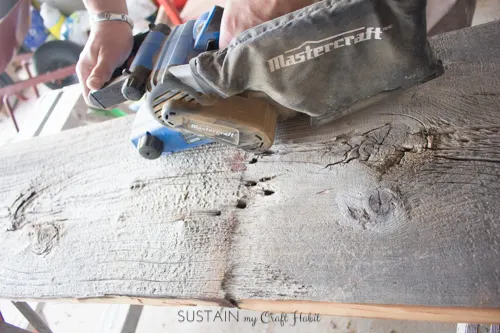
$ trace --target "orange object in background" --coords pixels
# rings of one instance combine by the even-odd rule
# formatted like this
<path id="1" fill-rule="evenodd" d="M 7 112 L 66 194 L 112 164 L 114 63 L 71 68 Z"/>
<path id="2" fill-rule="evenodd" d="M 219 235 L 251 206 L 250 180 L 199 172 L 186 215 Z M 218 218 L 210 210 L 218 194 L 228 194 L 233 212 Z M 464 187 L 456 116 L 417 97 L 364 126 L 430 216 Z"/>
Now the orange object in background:
<path id="1" fill-rule="evenodd" d="M 188 20 L 197 19 L 199 16 L 208 11 L 214 6 L 216 5 L 224 7 L 225 0 L 155 0 L 158 6 L 163 7 L 166 14 L 171 22 L 175 24 L 179 24 Z M 179 16 L 179 10 L 181 13 Z"/>
<path id="2" fill-rule="evenodd" d="M 185 0 L 175 0 L 173 1 L 175 6 L 179 12 L 183 8 L 187 1 Z"/>
<path id="3" fill-rule="evenodd" d="M 158 5 L 162 7 L 165 13 L 169 19 L 174 25 L 178 25 L 182 24 L 182 20 L 179 13 L 178 8 L 177 6 L 181 4 L 182 1 L 185 3 L 185 1 L 183 0 L 172 1 L 170 0 L 155 0 Z"/>

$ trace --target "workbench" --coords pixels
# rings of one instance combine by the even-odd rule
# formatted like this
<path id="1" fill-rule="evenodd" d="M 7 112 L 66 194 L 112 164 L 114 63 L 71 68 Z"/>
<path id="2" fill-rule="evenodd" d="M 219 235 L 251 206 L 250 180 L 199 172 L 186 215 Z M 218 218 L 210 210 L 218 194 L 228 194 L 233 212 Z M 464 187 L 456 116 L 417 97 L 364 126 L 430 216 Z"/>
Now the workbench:
<path id="1" fill-rule="evenodd" d="M 446 70 L 444 75 L 328 125 L 312 129 L 307 118 L 299 116 L 280 125 L 276 144 L 268 152 L 253 154 L 213 144 L 153 161 L 141 159 L 128 139 L 133 117 L 127 117 L 6 146 L 0 149 L 0 298 L 18 300 L 100 302 L 164 305 L 217 305 L 264 311 L 298 311 L 333 315 L 457 322 L 500 323 L 500 25 L 499 21 L 434 37 L 430 42 Z"/>

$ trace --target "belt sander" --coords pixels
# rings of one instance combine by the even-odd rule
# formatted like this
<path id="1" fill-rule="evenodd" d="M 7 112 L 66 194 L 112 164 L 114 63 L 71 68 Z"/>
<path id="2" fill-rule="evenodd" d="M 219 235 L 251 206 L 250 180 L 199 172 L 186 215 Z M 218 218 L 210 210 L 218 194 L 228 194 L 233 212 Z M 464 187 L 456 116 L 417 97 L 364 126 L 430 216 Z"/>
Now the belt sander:
<path id="1" fill-rule="evenodd" d="M 215 141 L 249 151 L 265 151 L 272 146 L 279 116 L 290 111 L 305 113 L 311 116 L 312 124 L 319 125 L 339 118 L 390 92 L 401 90 L 429 80 L 441 74 L 442 67 L 432 54 L 426 35 L 425 13 L 426 1 L 371 0 L 325 0 L 262 24 L 244 32 L 222 50 L 218 44 L 223 8 L 217 6 L 200 17 L 171 29 L 163 24 L 152 26 L 150 32 L 136 37 L 130 66 L 125 65 L 114 73 L 123 74 L 100 90 L 91 92 L 89 98 L 95 104 L 103 108 L 109 108 L 127 100 L 143 100 L 132 129 L 132 140 L 143 157 L 150 159 Z"/>

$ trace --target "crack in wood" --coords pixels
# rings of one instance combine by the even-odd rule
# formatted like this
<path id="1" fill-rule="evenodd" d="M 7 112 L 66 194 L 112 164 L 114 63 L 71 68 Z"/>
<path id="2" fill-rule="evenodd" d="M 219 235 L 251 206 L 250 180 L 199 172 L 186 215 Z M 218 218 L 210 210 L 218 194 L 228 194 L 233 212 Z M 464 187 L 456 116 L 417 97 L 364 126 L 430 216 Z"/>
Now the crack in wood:
<path id="1" fill-rule="evenodd" d="M 274 179 L 275 178 L 277 177 L 275 176 L 271 176 L 269 177 L 263 177 L 259 179 L 259 182 L 267 182 Z"/>
<path id="2" fill-rule="evenodd" d="M 12 205 L 14 212 L 11 217 L 11 228 L 7 231 L 15 231 L 20 229 L 27 223 L 23 223 L 25 218 L 24 214 L 25 214 L 26 209 L 29 205 L 37 196 L 37 192 L 34 190 L 28 190 L 27 192 L 21 193 L 17 199 L 16 199 Z"/>
<path id="3" fill-rule="evenodd" d="M 234 307 L 238 308 L 238 304 L 235 298 L 231 293 L 229 290 L 230 288 L 230 281 L 232 278 L 232 267 L 228 267 L 224 274 L 220 284 L 220 287 L 224 295 L 223 299 L 227 301 L 228 303 Z"/>
<path id="4" fill-rule="evenodd" d="M 195 211 L 191 212 L 190 216 L 198 216 L 202 215 L 209 216 L 218 217 L 222 215 L 222 211 L 220 210 L 205 210 L 203 211 Z"/>
<path id="5" fill-rule="evenodd" d="M 500 159 L 492 159 L 482 158 L 462 157 L 452 157 L 444 155 L 434 155 L 434 157 L 441 158 L 449 160 L 459 161 L 478 162 L 484 162 L 489 163 L 500 164 Z"/>
<path id="6" fill-rule="evenodd" d="M 272 150 L 268 150 L 260 153 L 255 154 L 258 156 L 264 157 L 271 156 L 276 154 L 278 153 Z"/>
<path id="7" fill-rule="evenodd" d="M 411 148 L 406 146 L 404 141 L 391 144 L 385 142 L 394 130 L 392 123 L 388 123 L 353 137 L 343 144 L 350 148 L 343 154 L 342 160 L 332 163 L 327 164 L 324 169 L 339 165 L 344 165 L 356 160 L 376 169 L 382 175 L 386 174 L 391 168 L 401 163 L 407 152 L 414 152 L 418 153 L 423 152 L 428 144 L 427 135 L 427 130 L 423 129 L 417 133 L 411 135 L 407 135 L 406 139 L 416 141 L 410 144 Z M 414 138 L 421 138 L 416 140 Z"/>
<path id="8" fill-rule="evenodd" d="M 404 142 L 392 144 L 392 153 L 385 152 L 381 152 L 386 140 L 394 129 L 390 124 L 386 124 L 349 139 L 345 144 L 349 148 L 343 155 L 342 160 L 327 164 L 324 169 L 340 165 L 348 164 L 353 161 L 358 161 L 376 169 L 381 175 L 385 175 L 391 168 L 402 163 L 407 153 L 422 153 L 428 150 L 433 151 L 449 151 L 462 154 L 467 151 L 475 151 L 479 153 L 486 151 L 480 144 L 480 139 L 486 142 L 482 145 L 486 147 L 490 146 L 493 147 L 494 143 L 489 142 L 487 138 L 494 133 L 498 133 L 498 128 L 494 127 L 476 128 L 470 129 L 474 132 L 465 133 L 455 129 L 449 131 L 441 129 L 439 131 L 433 128 L 425 128 L 412 135 L 415 137 L 420 137 L 422 140 L 418 140 L 409 147 L 405 146 Z M 477 162 L 500 163 L 500 159 L 484 157 L 452 156 L 441 154 L 434 154 L 433 157 L 462 161 Z M 463 147 L 468 144 L 473 144 L 477 146 L 477 150 L 471 147 Z M 447 144 L 451 148 L 445 148 L 445 139 Z M 364 139 L 359 140 L 360 136 Z M 468 134 L 473 137 L 467 137 Z"/>
<path id="9" fill-rule="evenodd" d="M 232 280 L 234 277 L 234 264 L 228 259 L 224 268 L 224 272 L 222 278 L 220 282 L 220 288 L 223 294 L 223 300 L 227 302 L 226 306 L 230 306 L 239 307 L 236 299 L 231 290 L 233 282 Z M 232 253 L 233 239 L 237 229 L 238 225 L 238 221 L 235 215 L 233 213 L 228 220 L 228 228 L 227 237 L 224 242 L 226 249 L 225 253 L 228 257 Z"/>

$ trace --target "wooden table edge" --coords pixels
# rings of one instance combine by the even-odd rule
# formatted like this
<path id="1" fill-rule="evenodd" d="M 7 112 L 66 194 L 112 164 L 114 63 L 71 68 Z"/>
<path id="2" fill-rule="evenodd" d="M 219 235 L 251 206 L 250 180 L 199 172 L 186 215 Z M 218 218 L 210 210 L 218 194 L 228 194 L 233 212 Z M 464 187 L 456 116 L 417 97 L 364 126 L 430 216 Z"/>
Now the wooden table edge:
<path id="1" fill-rule="evenodd" d="M 462 323 L 493 324 L 500 324 L 500 308 L 478 307 L 458 307 L 386 304 L 337 303 L 333 302 L 298 300 L 276 300 L 244 299 L 236 302 L 237 308 L 243 310 L 278 313 L 316 314 L 327 316 L 357 317 L 379 319 L 406 320 L 437 322 Z M 15 299 L 15 301 L 77 303 L 114 304 L 146 305 L 157 306 L 203 306 L 226 307 L 230 310 L 231 303 L 214 300 L 158 298 L 148 298 L 128 296 L 105 296 L 101 297 L 81 298 L 49 298 L 27 299 Z"/>

